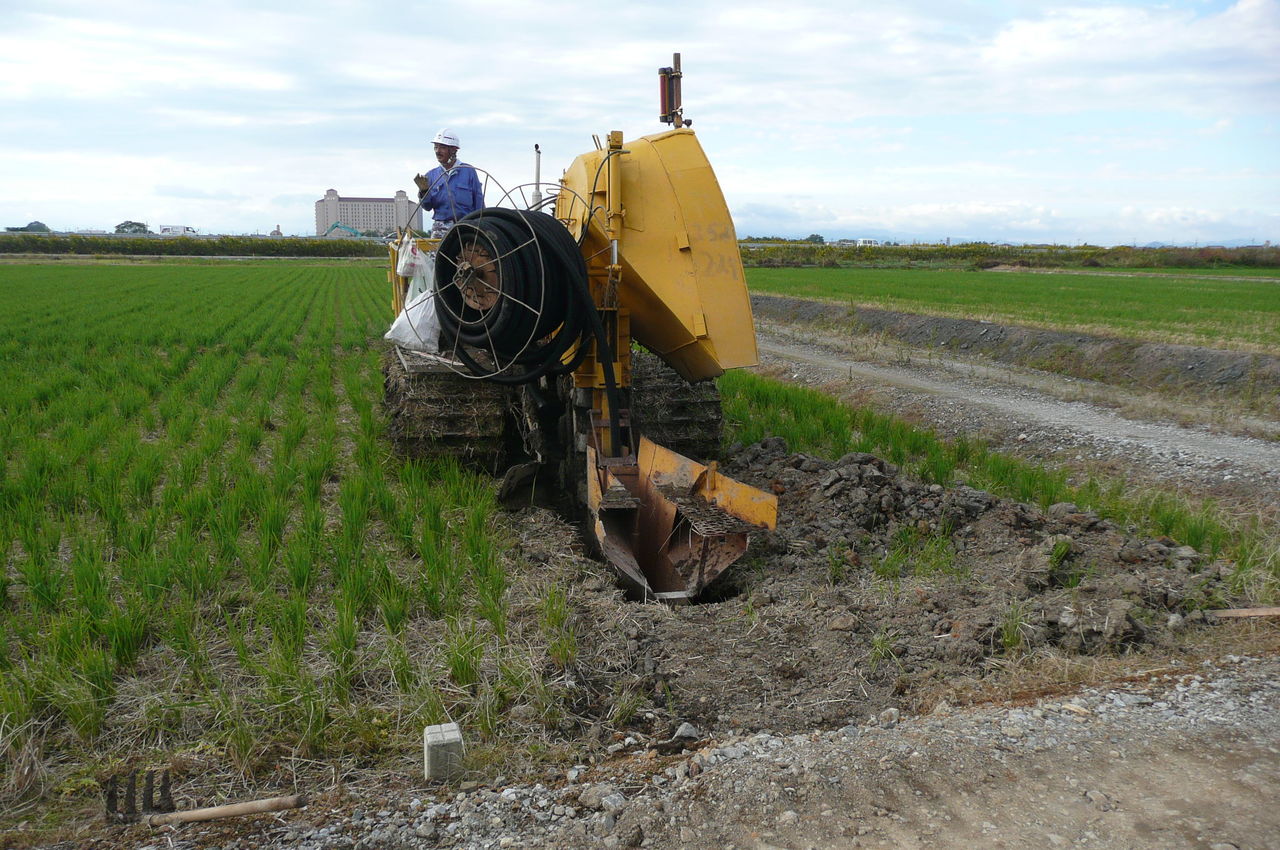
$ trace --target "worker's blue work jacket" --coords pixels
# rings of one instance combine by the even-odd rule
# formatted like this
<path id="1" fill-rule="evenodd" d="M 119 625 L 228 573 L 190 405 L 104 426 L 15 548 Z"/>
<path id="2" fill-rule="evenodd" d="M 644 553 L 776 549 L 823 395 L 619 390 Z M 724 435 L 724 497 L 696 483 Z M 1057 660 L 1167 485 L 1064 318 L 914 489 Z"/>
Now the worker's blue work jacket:
<path id="1" fill-rule="evenodd" d="M 439 166 L 432 169 L 426 175 L 429 185 L 422 202 L 423 208 L 433 210 L 433 220 L 439 222 L 453 222 L 484 206 L 483 192 L 475 169 L 464 163 L 457 163 L 448 171 Z"/>

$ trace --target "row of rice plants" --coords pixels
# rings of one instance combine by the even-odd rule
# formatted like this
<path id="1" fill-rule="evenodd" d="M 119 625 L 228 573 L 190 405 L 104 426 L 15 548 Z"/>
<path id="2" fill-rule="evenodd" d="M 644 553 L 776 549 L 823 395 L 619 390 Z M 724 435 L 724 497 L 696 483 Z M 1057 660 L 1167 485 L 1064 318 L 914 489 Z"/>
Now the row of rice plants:
<path id="1" fill-rule="evenodd" d="M 819 391 L 787 384 L 744 371 L 733 371 L 719 378 L 729 440 L 750 443 L 768 436 L 783 436 L 790 449 L 836 459 L 849 451 L 871 452 L 890 460 L 928 482 L 947 485 L 956 481 L 1045 508 L 1057 502 L 1069 501 L 1125 524 L 1134 524 L 1154 534 L 1164 534 L 1199 550 L 1230 558 L 1235 564 L 1236 588 L 1261 601 L 1273 598 L 1280 590 L 1280 549 L 1276 531 L 1253 519 L 1241 520 L 1225 515 L 1210 501 L 1192 505 L 1184 498 L 1163 492 L 1137 493 L 1118 482 L 1089 478 L 1078 484 L 1069 483 L 1067 470 L 1053 469 L 992 451 L 979 441 L 963 438 L 949 440 L 867 407 L 846 405 Z"/>
<path id="2" fill-rule="evenodd" d="M 448 464 L 400 461 L 389 456 L 378 399 L 382 380 L 368 339 L 386 325 L 383 277 L 376 269 L 292 268 L 278 275 L 265 265 L 120 267 L 8 266 L 0 290 L 0 337 L 22 340 L 4 347 L 13 365 L 0 378 L 0 543 L 5 553 L 0 585 L 0 788 L 13 797 L 34 792 L 33 759 L 66 771 L 138 756 L 131 744 L 145 738 L 156 751 L 217 747 L 238 770 L 255 771 L 285 753 L 332 757 L 410 747 L 424 722 L 468 718 L 499 738 L 504 708 L 534 692 L 548 717 L 557 713 L 552 692 L 539 683 L 551 659 L 536 619 L 513 626 L 508 614 L 510 577 L 491 484 Z M 99 305 L 97 322 L 69 326 L 62 300 Z"/>

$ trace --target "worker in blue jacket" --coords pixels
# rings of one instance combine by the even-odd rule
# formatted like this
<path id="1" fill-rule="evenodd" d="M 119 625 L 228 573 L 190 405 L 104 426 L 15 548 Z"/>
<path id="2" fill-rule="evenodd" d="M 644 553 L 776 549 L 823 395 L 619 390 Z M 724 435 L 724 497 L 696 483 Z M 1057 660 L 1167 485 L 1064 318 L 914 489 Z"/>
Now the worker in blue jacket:
<path id="1" fill-rule="evenodd" d="M 433 211 L 432 237 L 441 238 L 455 222 L 470 213 L 484 206 L 483 191 L 475 169 L 467 164 L 458 162 L 457 155 L 460 144 L 457 134 L 450 129 L 440 129 L 433 140 L 436 159 L 441 164 L 429 171 L 425 177 L 419 175 L 415 177 L 422 207 Z"/>

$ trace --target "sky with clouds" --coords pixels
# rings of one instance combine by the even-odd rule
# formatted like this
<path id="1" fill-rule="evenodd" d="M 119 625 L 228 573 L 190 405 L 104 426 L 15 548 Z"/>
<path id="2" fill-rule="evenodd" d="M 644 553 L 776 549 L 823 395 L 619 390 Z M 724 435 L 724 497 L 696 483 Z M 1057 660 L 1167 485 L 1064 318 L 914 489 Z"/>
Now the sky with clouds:
<path id="1" fill-rule="evenodd" d="M 1280 0 L 1169 0 L 1165 2 L 994 0 L 788 0 L 688 0 L 622 4 L 563 0 L 472 0 L 468 3 L 320 1 L 308 3 L 0 1 L 0 225 L 40 220 L 58 230 L 111 229 L 124 219 L 193 226 L 204 232 L 313 234 L 315 201 L 330 187 L 347 196 L 389 196 L 434 164 L 429 141 L 441 125 L 459 132 L 463 159 L 482 167 L 505 187 L 533 180 L 533 144 L 542 145 L 544 177 L 553 177 L 612 128 L 630 137 L 659 131 L 656 70 L 682 52 L 685 111 L 717 171 L 739 234 L 1092 243 L 1280 241 Z"/>

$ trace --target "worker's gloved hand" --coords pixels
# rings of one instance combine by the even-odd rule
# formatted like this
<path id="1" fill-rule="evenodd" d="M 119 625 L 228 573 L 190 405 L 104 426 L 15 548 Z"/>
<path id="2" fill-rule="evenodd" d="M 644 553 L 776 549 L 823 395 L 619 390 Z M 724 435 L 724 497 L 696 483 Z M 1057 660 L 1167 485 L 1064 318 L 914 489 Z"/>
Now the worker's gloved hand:
<path id="1" fill-rule="evenodd" d="M 430 185 L 428 180 L 423 174 L 417 174 L 413 179 L 419 190 L 418 195 L 420 201 L 428 190 Z"/>

